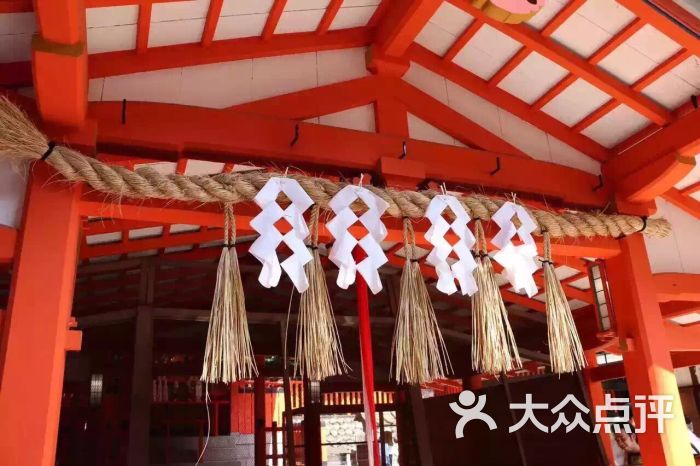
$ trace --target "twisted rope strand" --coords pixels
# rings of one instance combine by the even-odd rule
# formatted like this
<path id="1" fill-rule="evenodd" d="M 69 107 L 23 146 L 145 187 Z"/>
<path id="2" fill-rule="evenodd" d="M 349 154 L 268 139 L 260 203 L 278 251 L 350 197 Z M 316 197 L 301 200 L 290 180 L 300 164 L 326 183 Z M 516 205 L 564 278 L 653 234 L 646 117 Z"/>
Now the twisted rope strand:
<path id="1" fill-rule="evenodd" d="M 257 172 L 225 173 L 209 176 L 198 176 L 175 174 L 164 175 L 147 166 L 132 170 L 118 166 L 112 166 L 63 146 L 56 146 L 45 160 L 69 181 L 84 182 L 96 190 L 109 194 L 140 199 L 150 198 L 204 203 L 215 202 L 232 204 L 251 201 L 273 174 Z M 549 231 L 552 238 L 605 236 L 614 238 L 642 231 L 650 237 L 665 237 L 672 231 L 669 222 L 664 219 L 649 219 L 645 222 L 641 217 L 569 211 L 558 213 L 536 209 L 528 209 L 540 228 L 533 233 L 540 235 L 543 230 Z M 48 146 L 47 139 L 20 109 L 3 96 L 0 103 L 0 155 L 16 161 L 41 159 Z M 387 214 L 394 217 L 422 218 L 431 199 L 439 193 L 432 191 L 403 191 L 366 186 L 389 204 Z M 320 208 L 327 209 L 329 200 L 346 185 L 322 178 L 291 174 Z M 458 196 L 471 218 L 488 221 L 505 201 L 478 194 Z M 364 206 L 359 202 L 352 206 L 357 211 L 364 210 Z"/>

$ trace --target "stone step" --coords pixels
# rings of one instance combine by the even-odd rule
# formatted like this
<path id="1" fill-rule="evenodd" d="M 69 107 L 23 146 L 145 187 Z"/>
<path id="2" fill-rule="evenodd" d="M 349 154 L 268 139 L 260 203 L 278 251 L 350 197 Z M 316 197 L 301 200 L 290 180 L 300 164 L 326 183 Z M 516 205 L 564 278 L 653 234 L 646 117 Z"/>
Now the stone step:
<path id="1" fill-rule="evenodd" d="M 209 438 L 208 444 L 208 448 L 215 448 L 222 447 L 226 448 L 238 445 L 254 445 L 254 434 L 243 434 L 233 433 L 235 434 L 220 436 L 213 436 Z M 156 446 L 165 446 L 167 443 L 171 448 L 176 448 L 197 449 L 199 442 L 199 438 L 191 436 L 171 436 L 169 440 L 164 437 L 156 437 L 152 439 L 152 444 Z M 202 440 L 207 441 L 206 438 Z"/>

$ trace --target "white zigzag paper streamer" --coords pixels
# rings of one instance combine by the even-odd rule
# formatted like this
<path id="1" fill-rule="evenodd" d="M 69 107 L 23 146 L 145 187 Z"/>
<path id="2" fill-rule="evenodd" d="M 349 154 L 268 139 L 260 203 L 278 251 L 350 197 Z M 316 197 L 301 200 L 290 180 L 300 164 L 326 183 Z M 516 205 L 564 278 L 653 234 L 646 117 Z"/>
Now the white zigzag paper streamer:
<path id="1" fill-rule="evenodd" d="M 303 189 L 296 180 L 290 178 L 272 177 L 259 191 L 254 200 L 262 210 L 250 223 L 251 227 L 260 235 L 250 247 L 250 253 L 263 264 L 259 277 L 259 282 L 266 288 L 277 286 L 281 277 L 282 268 L 287 274 L 300 294 L 310 286 L 304 270 L 304 265 L 312 260 L 312 256 L 304 242 L 309 233 L 303 214 L 314 202 Z M 283 242 L 291 249 L 292 254 L 280 264 L 276 249 Z M 292 226 L 290 231 L 283 235 L 275 226 L 276 222 L 283 218 Z M 290 201 L 289 206 L 284 209 L 275 201 L 280 193 L 284 193 Z"/>
<path id="2" fill-rule="evenodd" d="M 431 201 L 425 213 L 425 217 L 433 224 L 425 234 L 426 240 L 431 243 L 433 247 L 426 259 L 427 263 L 435 267 L 438 279 L 437 286 L 438 290 L 449 295 L 457 292 L 456 279 L 463 295 L 472 295 L 478 290 L 473 274 L 476 264 L 472 255 L 471 251 L 476 239 L 468 227 L 471 218 L 457 198 L 450 195 L 436 195 Z M 444 237 L 451 229 L 459 239 L 453 246 Z M 455 218 L 450 224 L 441 214 L 448 208 L 453 212 Z M 451 265 L 447 261 L 449 254 L 454 251 L 459 259 Z"/>
<path id="3" fill-rule="evenodd" d="M 361 274 L 371 291 L 375 294 L 382 290 L 382 283 L 377 270 L 388 261 L 379 243 L 387 236 L 387 229 L 381 221 L 381 217 L 390 204 L 365 188 L 359 186 L 347 185 L 332 198 L 328 205 L 336 215 L 326 226 L 335 239 L 334 243 L 329 254 L 329 259 L 340 268 L 337 280 L 338 287 L 346 289 L 355 282 L 357 271 Z M 359 220 L 369 233 L 358 241 L 347 229 Z M 350 207 L 358 199 L 362 200 L 368 209 L 359 218 Z M 358 244 L 368 256 L 357 264 L 354 258 L 353 250 Z"/>
<path id="4" fill-rule="evenodd" d="M 531 234 L 536 228 L 536 224 L 523 207 L 511 202 L 507 202 L 493 215 L 491 220 L 498 224 L 501 228 L 498 234 L 492 239 L 492 243 L 501 250 L 494 255 L 494 259 L 504 267 L 505 276 L 517 292 L 525 291 L 530 298 L 538 294 L 538 289 L 532 274 L 537 270 L 538 266 L 535 259 L 538 253 L 534 240 Z M 522 245 L 514 245 L 511 241 L 516 234 L 523 241 Z M 518 229 L 511 220 L 516 214 L 521 224 Z"/>

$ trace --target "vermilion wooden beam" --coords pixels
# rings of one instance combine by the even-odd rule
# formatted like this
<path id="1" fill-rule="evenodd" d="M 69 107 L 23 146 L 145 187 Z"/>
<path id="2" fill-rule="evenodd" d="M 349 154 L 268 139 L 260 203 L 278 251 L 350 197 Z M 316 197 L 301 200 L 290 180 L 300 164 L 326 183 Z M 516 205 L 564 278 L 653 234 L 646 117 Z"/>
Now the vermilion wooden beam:
<path id="1" fill-rule="evenodd" d="M 664 325 L 668 342 L 671 350 L 678 352 L 693 352 L 700 351 L 700 326 L 696 325 L 679 325 L 667 320 Z"/>
<path id="2" fill-rule="evenodd" d="M 697 200 L 689 196 L 681 194 L 677 189 L 671 188 L 661 196 L 666 200 L 687 213 L 700 220 L 700 201 Z"/>
<path id="3" fill-rule="evenodd" d="M 442 3 L 442 0 L 394 0 L 387 16 L 383 20 L 378 29 L 375 43 L 378 55 L 392 57 L 399 57 L 403 56 L 420 32 Z"/>
<path id="4" fill-rule="evenodd" d="M 663 194 L 684 176 L 684 170 L 691 170 L 694 163 L 693 157 L 700 149 L 700 135 L 697 130 L 700 125 L 700 110 L 695 110 L 674 122 L 623 153 L 612 158 L 603 166 L 603 172 L 610 180 L 614 180 L 622 186 L 622 194 L 635 199 L 652 199 L 656 196 Z"/>
<path id="5" fill-rule="evenodd" d="M 487 24 L 519 41 L 525 46 L 551 60 L 570 71 L 575 75 L 585 79 L 603 91 L 609 94 L 658 124 L 664 124 L 671 120 L 671 114 L 661 106 L 642 94 L 633 90 L 628 86 L 601 69 L 592 65 L 573 52 L 549 38 L 543 36 L 539 33 L 526 25 L 508 25 L 492 18 L 466 0 L 451 0 L 451 2 L 473 16 L 482 20 Z"/>
<path id="6" fill-rule="evenodd" d="M 667 319 L 683 316 L 689 314 L 700 312 L 700 302 L 696 301 L 671 301 L 667 302 L 661 302 L 660 306 L 663 317 Z"/>
<path id="7" fill-rule="evenodd" d="M 454 110 L 438 101 L 427 94 L 404 81 L 396 78 L 392 87 L 397 97 L 405 104 L 408 111 L 455 138 L 465 144 L 493 152 L 525 157 L 530 157 L 516 147 L 473 122 Z"/>
<path id="8" fill-rule="evenodd" d="M 329 32 L 319 37 L 315 32 L 286 34 L 282 37 L 274 36 L 268 40 L 256 37 L 215 41 L 208 47 L 202 47 L 200 43 L 186 44 L 150 48 L 141 54 L 135 54 L 131 51 L 108 52 L 90 55 L 88 71 L 89 78 L 94 78 L 222 62 L 262 57 L 302 53 L 317 51 L 361 47 L 371 43 L 373 36 L 373 28 L 356 28 Z M 0 86 L 17 87 L 31 85 L 31 62 L 17 62 L 8 64 L 0 64 Z"/>
<path id="9" fill-rule="evenodd" d="M 223 5 L 223 0 L 211 0 L 209 6 L 202 36 L 201 43 L 204 46 L 208 46 L 212 43 Z"/>
<path id="10" fill-rule="evenodd" d="M 85 6 L 83 1 L 53 0 L 35 0 L 35 8 L 39 33 L 32 39 L 32 66 L 34 87 L 39 111 L 44 121 L 68 127 L 80 127 L 85 120 L 87 101 L 87 63 Z"/>
<path id="11" fill-rule="evenodd" d="M 682 46 L 690 51 L 695 55 L 700 55 L 700 42 L 694 35 L 678 24 L 660 12 L 648 2 L 633 0 L 618 0 L 618 2 L 637 16 L 642 19 L 645 23 L 649 24 Z"/>
<path id="12" fill-rule="evenodd" d="M 262 33 L 262 38 L 265 40 L 269 40 L 274 34 L 274 32 L 284 11 L 286 4 L 287 0 L 275 0 L 268 15 L 268 17 Z"/>
<path id="13" fill-rule="evenodd" d="M 374 75 L 356 79 L 268 98 L 231 107 L 231 111 L 297 120 L 303 120 L 369 104 L 376 100 L 380 79 Z"/>
<path id="14" fill-rule="evenodd" d="M 139 6 L 139 10 L 137 26 L 137 38 L 136 49 L 137 53 L 143 53 L 148 47 L 151 21 L 152 7 L 152 3 L 148 3 Z"/>
<path id="15" fill-rule="evenodd" d="M 257 163 L 280 163 L 305 168 L 373 172 L 382 157 L 398 157 L 406 140 L 411 161 L 425 164 L 427 178 L 461 185 L 489 186 L 494 189 L 544 195 L 569 204 L 602 207 L 607 203 L 609 191 L 607 187 L 593 192 L 598 181 L 595 176 L 576 169 L 541 161 L 390 136 L 350 130 L 275 118 L 268 118 L 222 110 L 153 103 L 133 103 L 129 105 L 129 117 L 126 125 L 120 124 L 121 102 L 96 102 L 90 104 L 90 114 L 99 124 L 98 145 L 101 151 L 124 155 L 148 156 L 164 160 L 176 161 L 183 157 L 233 163 L 246 162 L 254 158 Z M 496 155 L 501 156 L 501 171 L 492 176 Z M 300 136 L 296 146 L 289 147 L 298 124 Z M 549 180 L 545 185 L 538 180 L 543 178 Z"/>
<path id="16" fill-rule="evenodd" d="M 374 105 L 375 119 L 375 128 L 378 133 L 407 138 L 409 137 L 408 116 L 406 105 L 397 98 L 394 93 L 394 83 L 398 80 L 390 78 L 378 78 L 377 84 L 378 95 Z M 380 171 L 386 171 L 381 169 L 381 161 L 380 164 Z M 382 173 L 385 177 L 387 173 Z"/>
<path id="17" fill-rule="evenodd" d="M 636 203 L 650 202 L 660 195 L 665 193 L 694 169 L 695 165 L 695 158 L 681 155 L 674 152 L 658 158 L 642 168 L 616 181 L 616 190 L 626 201 Z"/>
<path id="18" fill-rule="evenodd" d="M 656 291 L 658 302 L 680 301 L 700 302 L 700 274 L 671 273 L 654 274 L 654 284 Z"/>
<path id="19" fill-rule="evenodd" d="M 327 7 L 325 12 L 317 28 L 316 33 L 320 35 L 326 33 L 331 25 L 341 7 L 343 3 L 343 0 L 331 0 Z"/>
<path id="20" fill-rule="evenodd" d="M 532 107 L 516 97 L 497 87 L 489 86 L 487 81 L 452 63 L 445 63 L 439 56 L 415 43 L 410 49 L 409 56 L 411 60 L 443 76 L 470 91 L 517 116 L 523 120 L 544 131 L 598 161 L 603 161 L 608 158 L 609 152 L 606 148 L 589 138 L 575 132 L 561 122 L 541 111 L 533 111 Z"/>

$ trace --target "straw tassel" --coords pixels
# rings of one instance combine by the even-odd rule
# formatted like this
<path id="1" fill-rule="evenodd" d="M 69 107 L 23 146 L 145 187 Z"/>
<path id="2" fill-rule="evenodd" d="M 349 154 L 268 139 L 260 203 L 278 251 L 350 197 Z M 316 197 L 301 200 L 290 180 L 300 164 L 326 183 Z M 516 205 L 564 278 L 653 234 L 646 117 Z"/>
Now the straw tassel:
<path id="1" fill-rule="evenodd" d="M 498 375 L 522 367 L 514 336 L 508 320 L 507 311 L 504 305 L 493 267 L 487 251 L 486 241 L 481 221 L 477 220 L 475 224 L 477 253 L 476 257 L 477 267 L 475 273 L 478 290 L 472 297 L 472 368 L 479 373 Z"/>
<path id="2" fill-rule="evenodd" d="M 402 272 L 400 288 L 400 299 L 392 346 L 392 355 L 393 375 L 397 383 L 420 384 L 443 378 L 452 371 L 451 363 L 420 268 L 420 264 L 415 257 L 415 234 L 409 219 L 404 218 L 404 249 L 406 260 Z"/>
<path id="3" fill-rule="evenodd" d="M 312 209 L 309 228 L 311 236 L 310 247 L 314 259 L 305 265 L 305 270 L 309 283 L 308 289 L 301 294 L 297 327 L 295 357 L 299 373 L 312 381 L 320 381 L 332 376 L 348 373 L 349 367 L 345 361 L 327 286 L 325 274 L 318 249 L 318 237 L 319 205 L 314 205 Z"/>
<path id="4" fill-rule="evenodd" d="M 550 358 L 552 371 L 557 374 L 574 372 L 583 369 L 586 365 L 586 361 L 580 340 L 568 301 L 559 279 L 556 275 L 551 255 L 551 241 L 549 232 L 544 231 L 544 257 L 542 261 L 545 280 L 545 291 Z"/>
<path id="5" fill-rule="evenodd" d="M 201 380 L 210 383 L 228 383 L 251 378 L 258 374 L 248 328 L 244 295 L 235 244 L 236 234 L 235 221 L 232 204 L 224 204 L 224 243 L 217 271 L 217 278 L 208 330 Z"/>

